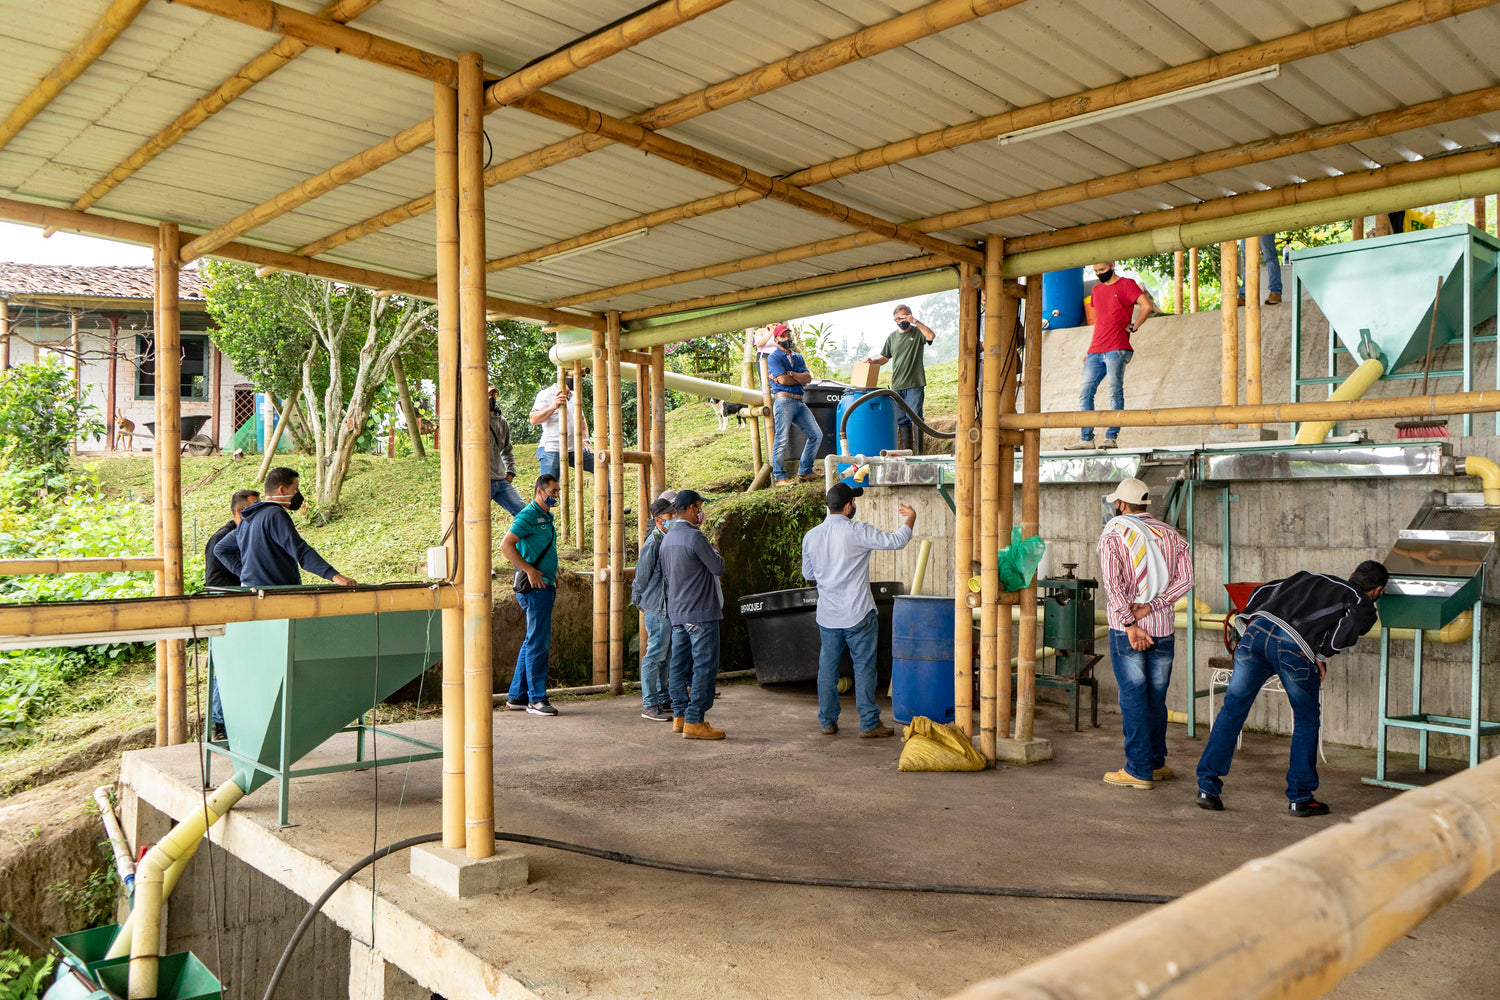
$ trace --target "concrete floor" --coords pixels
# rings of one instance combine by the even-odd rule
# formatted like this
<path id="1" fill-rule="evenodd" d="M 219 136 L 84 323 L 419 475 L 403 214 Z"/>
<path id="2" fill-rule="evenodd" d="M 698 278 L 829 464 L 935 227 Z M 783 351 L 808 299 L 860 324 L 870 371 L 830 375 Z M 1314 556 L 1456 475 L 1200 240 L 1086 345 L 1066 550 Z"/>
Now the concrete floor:
<path id="1" fill-rule="evenodd" d="M 851 695 L 845 697 L 843 734 L 819 735 L 812 692 L 725 684 L 710 719 L 730 734 L 722 743 L 683 741 L 665 725 L 640 719 L 634 697 L 566 702 L 555 720 L 501 712 L 495 718 L 496 815 L 502 829 L 712 867 L 919 881 L 1180 894 L 1395 794 L 1360 783 L 1373 769 L 1372 753 L 1330 746 L 1320 794 L 1335 810 L 1327 819 L 1297 820 L 1286 815 L 1282 781 L 1287 740 L 1248 733 L 1225 790 L 1226 813 L 1196 809 L 1192 775 L 1202 743 L 1169 728 L 1170 762 L 1181 777 L 1147 793 L 1105 786 L 1099 778 L 1121 764 L 1118 719 L 1074 735 L 1057 707 L 1045 706 L 1036 729 L 1053 740 L 1057 759 L 1039 766 L 965 774 L 899 773 L 900 741 L 858 739 Z M 375 944 L 423 984 L 456 1000 L 482 995 L 562 997 L 945 997 L 978 980 L 1003 974 L 1147 911 L 1137 904 L 943 896 L 754 884 L 667 873 L 529 848 L 531 875 L 526 889 L 455 903 L 410 877 L 404 858 L 380 864 Z M 274 830 L 275 788 L 267 785 L 234 809 L 220 835 L 231 851 L 311 897 L 339 870 L 380 843 L 439 829 L 439 761 L 379 770 L 379 830 L 373 829 L 374 772 L 310 777 L 294 783 L 290 829 Z M 1492 967 L 1500 916 L 1500 881 L 1451 905 L 1345 983 L 1334 997 L 1500 997 Z M 197 799 L 199 771 L 192 747 L 129 754 L 122 779 L 144 799 L 178 814 Z M 329 905 L 333 918 L 367 941 L 372 909 L 367 872 L 349 900 Z M 481 971 L 462 997 L 453 970 L 466 962 Z M 352 755 L 349 737 L 338 737 L 313 756 Z M 423 721 L 408 728 L 436 741 L 440 723 Z"/>

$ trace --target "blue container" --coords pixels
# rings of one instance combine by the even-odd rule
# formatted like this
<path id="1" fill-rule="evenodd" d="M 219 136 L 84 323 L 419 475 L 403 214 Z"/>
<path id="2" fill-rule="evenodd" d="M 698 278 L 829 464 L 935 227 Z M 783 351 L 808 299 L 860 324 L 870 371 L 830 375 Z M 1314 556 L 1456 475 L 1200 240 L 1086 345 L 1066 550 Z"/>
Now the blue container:
<path id="1" fill-rule="evenodd" d="M 897 595 L 894 600 L 892 627 L 892 713 L 897 722 L 907 726 L 915 716 L 924 716 L 938 723 L 952 723 L 955 719 L 954 663 L 954 600 L 950 597 L 915 595 Z"/>
<path id="2" fill-rule="evenodd" d="M 841 454 L 878 457 L 882 450 L 894 450 L 897 445 L 897 406 L 889 396 L 879 396 L 860 406 L 848 420 L 843 439 L 839 442 Z M 850 387 L 840 400 L 835 415 L 835 428 L 844 426 L 844 414 L 870 390 Z M 840 463 L 839 470 L 841 477 L 850 466 L 846 463 Z M 854 485 L 853 481 L 846 477 L 844 482 Z"/>
<path id="3" fill-rule="evenodd" d="M 1043 279 L 1043 326 L 1048 329 L 1059 329 L 1083 326 L 1085 313 L 1083 304 L 1084 288 L 1084 273 L 1081 267 L 1044 274 Z"/>

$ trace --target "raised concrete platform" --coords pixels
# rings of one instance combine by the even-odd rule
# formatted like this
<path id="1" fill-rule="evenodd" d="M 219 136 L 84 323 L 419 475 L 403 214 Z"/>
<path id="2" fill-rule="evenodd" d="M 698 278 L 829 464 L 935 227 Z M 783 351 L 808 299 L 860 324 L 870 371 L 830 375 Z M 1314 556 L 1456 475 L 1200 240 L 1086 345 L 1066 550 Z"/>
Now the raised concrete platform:
<path id="1" fill-rule="evenodd" d="M 649 857 L 738 870 L 961 883 L 1180 894 L 1395 794 L 1359 783 L 1374 768 L 1371 754 L 1330 745 L 1321 794 L 1335 809 L 1328 819 L 1288 818 L 1283 789 L 1287 741 L 1248 733 L 1225 792 L 1226 813 L 1197 810 L 1190 776 L 1202 745 L 1171 726 L 1169 761 L 1182 777 L 1147 793 L 1105 786 L 1100 777 L 1121 762 L 1118 722 L 1074 735 L 1059 708 L 1043 706 L 1036 732 L 1053 743 L 1053 762 L 964 774 L 899 773 L 900 741 L 820 736 L 812 692 L 727 684 L 711 719 L 730 734 L 723 742 L 686 741 L 641 718 L 631 698 L 565 702 L 554 720 L 502 712 L 495 717 L 496 813 L 501 828 Z M 303 943 L 308 978 L 286 981 L 279 996 L 418 997 L 426 989 L 450 1000 L 502 997 L 845 998 L 880 996 L 940 998 L 1066 947 L 1147 910 L 1134 904 L 919 895 L 722 881 L 526 847 L 529 885 L 457 901 L 410 874 L 408 858 L 386 859 L 335 895 L 325 912 L 331 920 Z M 224 978 L 235 996 L 257 996 L 304 903 L 274 901 L 276 892 L 311 900 L 345 867 L 377 846 L 439 828 L 440 761 L 299 779 L 293 790 L 293 828 L 275 829 L 275 788 L 263 787 L 236 807 L 213 832 L 219 848 L 200 850 L 169 913 L 170 947 L 190 946 Z M 1492 996 L 1495 931 L 1500 925 L 1500 882 L 1492 881 L 1422 926 L 1332 994 L 1345 1000 L 1395 996 L 1444 998 Z M 180 817 L 202 801 L 194 746 L 128 753 L 123 767 L 127 821 L 159 837 L 157 809 Z M 351 737 L 337 737 L 308 760 L 352 753 Z M 209 930 L 209 859 L 223 929 Z M 440 721 L 410 725 L 423 738 L 438 738 Z"/>

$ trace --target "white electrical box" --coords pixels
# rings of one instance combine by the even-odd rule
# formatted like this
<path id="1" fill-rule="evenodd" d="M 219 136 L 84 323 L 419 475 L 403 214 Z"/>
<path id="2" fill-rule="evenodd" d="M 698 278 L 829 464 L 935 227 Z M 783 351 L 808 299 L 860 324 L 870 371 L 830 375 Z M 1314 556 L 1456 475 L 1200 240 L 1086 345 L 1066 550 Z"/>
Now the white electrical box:
<path id="1" fill-rule="evenodd" d="M 427 576 L 431 579 L 447 579 L 449 575 L 447 560 L 447 549 L 443 546 L 432 546 L 427 549 Z"/>

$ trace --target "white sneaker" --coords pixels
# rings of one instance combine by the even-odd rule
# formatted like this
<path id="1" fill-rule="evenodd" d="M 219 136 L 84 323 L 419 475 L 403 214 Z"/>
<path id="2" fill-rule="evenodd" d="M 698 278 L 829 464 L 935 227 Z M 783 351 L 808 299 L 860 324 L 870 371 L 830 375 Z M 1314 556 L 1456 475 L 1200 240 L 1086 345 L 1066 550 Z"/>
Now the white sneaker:
<path id="1" fill-rule="evenodd" d="M 1092 440 L 1084 440 L 1080 439 L 1063 445 L 1065 450 L 1097 450 L 1097 444 Z"/>

